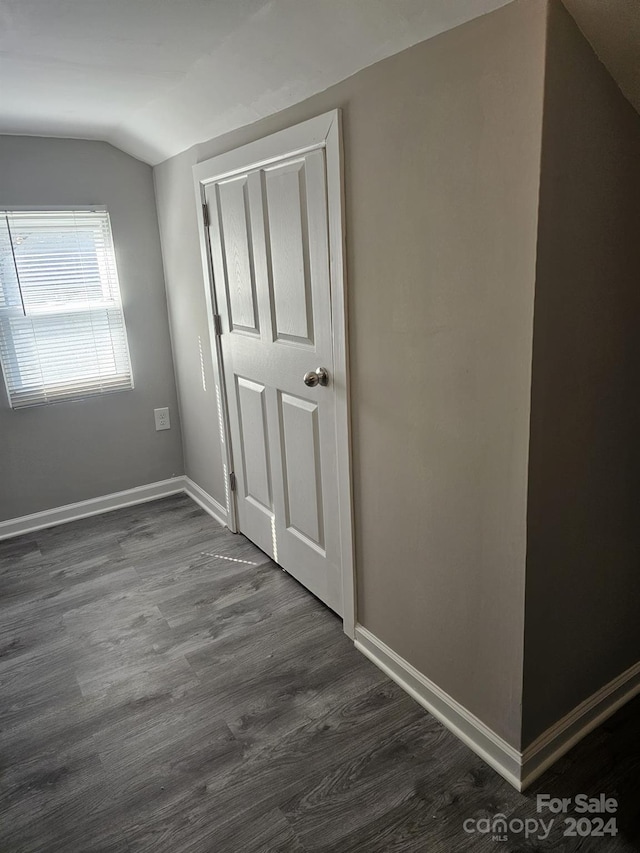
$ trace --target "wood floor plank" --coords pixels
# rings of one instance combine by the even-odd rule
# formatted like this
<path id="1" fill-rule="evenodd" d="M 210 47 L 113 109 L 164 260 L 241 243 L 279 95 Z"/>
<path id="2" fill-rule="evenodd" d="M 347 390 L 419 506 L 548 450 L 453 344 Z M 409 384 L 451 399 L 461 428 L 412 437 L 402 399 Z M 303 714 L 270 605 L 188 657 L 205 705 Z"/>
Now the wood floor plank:
<path id="1" fill-rule="evenodd" d="M 61 754 L 56 756 L 38 757 L 19 765 L 15 764 L 6 771 L 0 805 L 2 813 L 2 851 L 28 851 L 48 853 L 58 850 L 70 853 L 89 851 L 108 851 L 118 853 L 129 849 L 125 838 L 117 824 L 105 818 L 112 809 L 103 768 L 97 756 L 90 754 L 71 757 Z"/>
<path id="2" fill-rule="evenodd" d="M 508 852 L 559 851 L 622 853 L 640 849 L 640 698 L 629 704 L 569 753 L 525 795 L 519 794 L 366 659 L 343 634 L 339 619 L 247 540 L 220 527 L 183 494 L 0 542 L 0 852 L 5 853 L 350 853 L 449 853 L 496 850 L 491 837 L 464 833 L 463 820 L 503 814 L 523 820 L 535 816 L 535 795 L 541 791 L 562 797 L 605 792 L 620 799 L 619 834 L 614 838 L 564 838 L 558 833 L 543 842 L 513 836 L 498 848 Z"/>

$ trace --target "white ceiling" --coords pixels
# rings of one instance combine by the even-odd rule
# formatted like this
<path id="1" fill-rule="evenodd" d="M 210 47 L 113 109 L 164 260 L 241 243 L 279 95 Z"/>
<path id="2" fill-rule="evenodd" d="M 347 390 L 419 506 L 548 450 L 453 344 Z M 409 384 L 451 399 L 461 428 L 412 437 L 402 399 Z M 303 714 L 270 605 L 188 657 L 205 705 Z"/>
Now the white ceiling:
<path id="1" fill-rule="evenodd" d="M 511 0 L 0 0 L 0 132 L 104 139 L 143 160 L 154 164 L 197 143 L 274 113 L 328 87 L 376 61 L 501 6 Z"/>
<path id="2" fill-rule="evenodd" d="M 437 34 L 507 4 L 513 0 L 0 0 L 0 133 L 41 135 L 104 139 L 153 165 L 195 144 L 262 118 L 323 90 L 367 66 Z M 563 0 L 631 102 L 640 111 L 640 0 Z"/>

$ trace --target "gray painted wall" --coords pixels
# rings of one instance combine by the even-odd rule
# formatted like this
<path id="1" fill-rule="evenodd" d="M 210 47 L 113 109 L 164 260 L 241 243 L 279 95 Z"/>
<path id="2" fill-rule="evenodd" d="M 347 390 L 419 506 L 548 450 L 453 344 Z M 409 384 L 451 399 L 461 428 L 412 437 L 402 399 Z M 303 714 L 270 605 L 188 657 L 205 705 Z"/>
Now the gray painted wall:
<path id="1" fill-rule="evenodd" d="M 0 521 L 160 480 L 183 473 L 180 425 L 169 336 L 162 264 L 151 168 L 105 143 L 45 138 L 5 136 L 0 137 L 0 207 L 105 204 L 110 212 L 136 389 L 82 401 L 11 411 L 4 384 L 0 381 Z M 153 408 L 166 405 L 171 408 L 172 430 L 155 432 Z"/>
<path id="2" fill-rule="evenodd" d="M 546 75 L 533 359 L 526 596 L 523 741 L 525 745 L 581 701 L 640 659 L 640 598 L 638 488 L 640 481 L 640 334 L 640 117 L 634 112 L 560 3 L 552 2 L 550 9 Z"/>
<path id="3" fill-rule="evenodd" d="M 169 312 L 177 385 L 182 421 L 185 473 L 224 507 L 226 502 L 219 420 L 204 293 L 199 238 L 196 215 L 196 201 L 191 168 L 196 162 L 196 151 L 192 149 L 173 158 L 154 170 Z"/>
<path id="4" fill-rule="evenodd" d="M 155 177 L 185 441 L 187 474 L 220 501 L 224 496 L 191 175 L 192 164 L 333 108 L 343 107 L 346 181 L 348 287 L 353 420 L 353 462 L 359 621 L 516 747 L 520 740 L 523 643 L 526 503 L 532 330 L 543 87 L 545 3 L 518 2 L 377 64 L 304 103 L 254 125 L 199 146 L 156 167 Z M 199 358 L 203 343 L 207 390 L 203 389 Z"/>

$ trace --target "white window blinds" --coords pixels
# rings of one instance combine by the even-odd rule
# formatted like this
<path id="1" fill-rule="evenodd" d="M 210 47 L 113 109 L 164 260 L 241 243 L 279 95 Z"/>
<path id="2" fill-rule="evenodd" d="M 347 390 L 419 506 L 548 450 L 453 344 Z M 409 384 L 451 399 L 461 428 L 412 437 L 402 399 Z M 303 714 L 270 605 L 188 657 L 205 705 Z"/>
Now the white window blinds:
<path id="1" fill-rule="evenodd" d="M 133 388 L 127 339 L 108 213 L 103 210 L 0 212 L 0 356 L 11 407 L 20 408 Z"/>

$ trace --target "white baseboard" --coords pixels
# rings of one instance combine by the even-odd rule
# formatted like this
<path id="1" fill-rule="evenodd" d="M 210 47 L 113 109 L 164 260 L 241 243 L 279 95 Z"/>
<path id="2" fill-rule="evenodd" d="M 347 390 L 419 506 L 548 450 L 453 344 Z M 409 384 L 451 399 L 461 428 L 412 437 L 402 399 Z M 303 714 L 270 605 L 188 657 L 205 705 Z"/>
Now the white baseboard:
<path id="1" fill-rule="evenodd" d="M 172 478 L 87 500 L 0 522 L 0 540 L 20 535 L 133 505 L 151 501 L 185 491 L 184 476 Z"/>
<path id="2" fill-rule="evenodd" d="M 546 731 L 522 752 L 511 746 L 475 716 L 365 628 L 357 624 L 355 645 L 381 669 L 518 790 L 523 791 L 575 745 L 626 703 L 640 693 L 640 662 L 631 667 L 580 704 Z"/>
<path id="3" fill-rule="evenodd" d="M 524 750 L 522 757 L 522 789 L 527 787 L 576 744 L 640 692 L 640 661 L 586 699 L 548 729 Z"/>
<path id="4" fill-rule="evenodd" d="M 188 496 L 217 521 L 223 526 L 228 526 L 228 514 L 226 508 L 188 477 L 184 476 L 184 490 Z"/>
<path id="5" fill-rule="evenodd" d="M 6 539 L 103 513 L 155 500 L 175 494 L 185 493 L 223 526 L 227 526 L 227 510 L 188 477 L 181 475 L 176 477 L 87 500 L 0 522 L 0 541 Z"/>
<path id="6" fill-rule="evenodd" d="M 355 645 L 362 652 L 402 688 L 517 789 L 521 790 L 520 776 L 521 764 L 520 752 L 495 733 L 479 719 L 431 681 L 364 627 L 357 625 Z"/>

